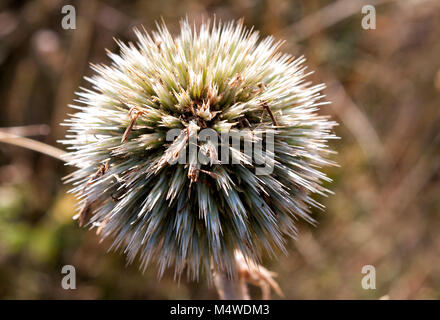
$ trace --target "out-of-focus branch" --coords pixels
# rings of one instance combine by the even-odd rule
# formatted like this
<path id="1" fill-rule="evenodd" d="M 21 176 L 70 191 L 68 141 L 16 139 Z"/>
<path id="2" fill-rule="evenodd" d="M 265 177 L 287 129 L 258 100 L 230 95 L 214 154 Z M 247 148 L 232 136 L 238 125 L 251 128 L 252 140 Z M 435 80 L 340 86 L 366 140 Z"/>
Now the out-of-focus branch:
<path id="1" fill-rule="evenodd" d="M 22 147 L 39 152 L 60 160 L 65 161 L 62 156 L 66 153 L 64 151 L 57 148 L 38 141 L 23 137 L 8 133 L 4 132 L 0 132 L 0 142 L 6 143 Z"/>
<path id="2" fill-rule="evenodd" d="M 80 27 L 72 33 L 72 41 L 70 50 L 65 62 L 62 74 L 61 74 L 58 88 L 54 103 L 55 107 L 50 126 L 52 130 L 51 138 L 55 140 L 59 139 L 65 135 L 65 128 L 59 125 L 64 120 L 69 109 L 68 105 L 74 98 L 74 93 L 76 89 L 80 84 L 84 69 L 87 65 L 87 58 L 93 41 L 94 21 L 88 18 L 95 14 L 99 6 L 99 1 L 86 1 L 84 0 L 80 2 L 78 12 L 82 13 L 78 17 L 77 25 Z"/>
<path id="3" fill-rule="evenodd" d="M 0 128 L 0 133 L 7 133 L 19 136 L 36 136 L 40 135 L 44 136 L 48 134 L 49 134 L 50 130 L 49 126 L 45 124 L 39 124 L 35 125 L 22 126 L 8 127 L 4 127 Z"/>
<path id="4" fill-rule="evenodd" d="M 325 29 L 357 13 L 361 13 L 361 10 L 364 5 L 378 5 L 388 3 L 396 0 L 339 0 L 323 8 L 299 21 L 289 26 L 282 30 L 282 34 L 292 36 L 297 41 L 301 41 L 320 31 Z"/>
<path id="5" fill-rule="evenodd" d="M 386 151 L 374 127 L 366 116 L 353 101 L 349 95 L 346 92 L 342 84 L 334 77 L 329 74 L 326 75 L 328 86 L 328 95 L 331 102 L 332 100 L 332 108 L 343 123 L 353 135 L 368 158 L 383 161 L 387 161 L 387 156 Z"/>

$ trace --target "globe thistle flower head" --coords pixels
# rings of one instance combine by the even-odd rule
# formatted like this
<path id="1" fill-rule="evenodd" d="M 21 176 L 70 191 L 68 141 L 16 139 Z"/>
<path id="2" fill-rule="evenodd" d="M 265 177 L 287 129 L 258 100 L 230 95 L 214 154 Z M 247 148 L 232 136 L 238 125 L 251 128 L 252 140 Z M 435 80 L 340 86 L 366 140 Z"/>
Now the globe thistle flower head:
<path id="1" fill-rule="evenodd" d="M 327 141 L 335 137 L 331 131 L 335 123 L 317 113 L 321 104 L 323 85 L 312 85 L 307 81 L 303 58 L 296 59 L 278 51 L 281 44 L 270 37 L 260 40 L 258 33 L 240 23 L 203 22 L 198 30 L 186 20 L 181 22 L 180 34 L 173 38 L 163 23 L 151 35 L 144 30 L 136 30 L 137 44 L 118 42 L 121 54 L 109 53 L 112 65 L 92 65 L 95 75 L 87 80 L 93 85 L 93 89 L 80 89 L 74 108 L 78 110 L 65 124 L 71 127 L 64 143 L 69 147 L 68 164 L 77 168 L 66 180 L 73 185 L 72 192 L 78 196 L 79 224 L 95 228 L 101 237 L 113 239 L 112 249 L 124 251 L 130 263 L 137 257 L 144 270 L 150 262 L 157 261 L 160 275 L 168 267 L 174 266 L 176 276 L 186 270 L 192 278 L 198 278 L 201 270 L 210 276 L 212 269 L 235 273 L 234 253 L 238 251 L 247 259 L 256 263 L 266 254 L 274 257 L 280 250 L 285 251 L 285 236 L 296 237 L 295 219 L 300 218 L 313 223 L 309 208 L 322 206 L 312 198 L 313 194 L 328 194 L 321 181 L 330 181 L 320 169 L 329 164 Z M 264 146 L 258 153 L 249 154 L 244 146 Z M 197 152 L 198 157 L 185 156 L 191 148 Z M 211 139 L 200 138 L 208 129 Z M 230 144 L 237 137 L 240 145 Z M 262 165 L 269 169 L 258 172 Z"/>

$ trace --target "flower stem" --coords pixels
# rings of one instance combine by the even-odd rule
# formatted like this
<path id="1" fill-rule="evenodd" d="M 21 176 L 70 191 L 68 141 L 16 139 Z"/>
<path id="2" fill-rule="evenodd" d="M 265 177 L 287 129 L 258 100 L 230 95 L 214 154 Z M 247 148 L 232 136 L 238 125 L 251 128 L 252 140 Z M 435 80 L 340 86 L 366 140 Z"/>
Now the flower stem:
<path id="1" fill-rule="evenodd" d="M 214 281 L 217 291 L 221 300 L 249 300 L 249 297 L 246 283 L 240 279 L 236 278 L 232 278 L 225 272 L 214 272 Z"/>

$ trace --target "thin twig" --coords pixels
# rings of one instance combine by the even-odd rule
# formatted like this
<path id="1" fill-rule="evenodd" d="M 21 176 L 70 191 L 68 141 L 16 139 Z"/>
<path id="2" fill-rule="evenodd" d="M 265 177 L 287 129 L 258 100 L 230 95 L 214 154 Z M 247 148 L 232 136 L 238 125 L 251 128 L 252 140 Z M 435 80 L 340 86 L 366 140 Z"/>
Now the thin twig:
<path id="1" fill-rule="evenodd" d="M 49 134 L 50 130 L 49 126 L 45 124 L 38 124 L 34 125 L 19 126 L 11 127 L 4 127 L 0 128 L 0 132 L 3 132 L 19 136 L 32 136 L 41 135 L 45 136 L 45 135 Z"/>
<path id="2" fill-rule="evenodd" d="M 218 293 L 221 300 L 245 300 L 246 297 L 243 296 L 243 291 L 240 284 L 242 284 L 237 279 L 233 279 L 228 276 L 225 272 L 214 272 L 214 282 Z M 249 299 L 247 295 L 247 300 Z"/>
<path id="3" fill-rule="evenodd" d="M 0 132 L 0 142 L 2 142 L 22 147 L 39 152 L 60 160 L 65 162 L 67 160 L 62 157 L 65 153 L 64 151 L 57 148 L 38 141 L 23 137 L 8 133 L 4 132 Z"/>
<path id="4" fill-rule="evenodd" d="M 308 38 L 314 34 L 319 32 L 357 13 L 361 13 L 361 10 L 364 5 L 379 5 L 395 1 L 397 0 L 340 0 L 327 5 L 316 12 L 293 24 L 282 30 L 282 33 L 286 35 L 292 35 L 297 42 Z"/>
<path id="5" fill-rule="evenodd" d="M 387 161 L 388 157 L 387 152 L 375 128 L 368 118 L 355 103 L 347 93 L 341 83 L 329 73 L 326 76 L 328 87 L 328 96 L 332 102 L 331 106 L 334 111 L 353 135 L 364 152 L 370 159 L 378 160 L 383 163 Z"/>

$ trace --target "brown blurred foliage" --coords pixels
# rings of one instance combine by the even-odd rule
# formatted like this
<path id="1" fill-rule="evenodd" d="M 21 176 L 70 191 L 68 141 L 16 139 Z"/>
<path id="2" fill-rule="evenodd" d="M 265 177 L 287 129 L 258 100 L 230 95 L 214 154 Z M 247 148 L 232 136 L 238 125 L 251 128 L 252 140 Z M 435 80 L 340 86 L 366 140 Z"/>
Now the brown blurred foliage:
<path id="1" fill-rule="evenodd" d="M 135 39 L 131 28 L 143 24 L 147 30 L 153 29 L 156 21 L 162 16 L 172 31 L 177 31 L 179 19 L 187 15 L 196 21 L 215 15 L 223 20 L 245 18 L 245 24 L 261 31 L 262 35 L 272 34 L 287 41 L 282 50 L 307 57 L 310 69 L 316 70 L 310 79 L 328 84 L 325 94 L 333 104 L 321 110 L 341 122 L 336 132 L 342 139 L 332 144 L 339 153 L 333 157 L 341 166 L 327 171 L 334 181 L 329 187 L 336 194 L 325 199 L 326 213 L 314 212 L 319 223 L 316 228 L 301 223 L 298 241 L 289 241 L 289 256 L 279 256 L 278 261 L 265 261 L 265 267 L 279 273 L 278 281 L 288 299 L 377 299 L 385 295 L 392 299 L 440 299 L 440 173 L 439 169 L 440 143 L 440 2 L 436 0 L 376 1 L 344 0 L 255 0 L 233 1 L 202 0 L 98 1 L 63 1 L 59 0 L 19 1 L 5 0 L 0 5 L 0 127 L 15 134 L 26 136 L 54 145 L 66 132 L 59 124 L 71 110 L 67 106 L 74 98 L 74 93 L 79 86 L 90 86 L 82 77 L 92 75 L 87 63 L 109 63 L 104 49 L 117 50 L 113 37 L 126 41 Z M 203 281 L 195 283 L 184 280 L 175 284 L 171 270 L 159 282 L 154 265 L 141 275 L 136 265 L 125 266 L 124 256 L 106 252 L 109 243 L 99 244 L 95 234 L 79 228 L 71 218 L 74 213 L 74 200 L 60 180 L 70 171 L 60 161 L 32 151 L 0 143 L 0 298 L 93 299 L 119 298 L 152 299 L 193 299 L 216 298 L 216 292 Z M 361 26 L 363 4 L 377 4 L 377 26 L 376 30 L 364 30 Z M 61 29 L 61 7 L 67 4 L 73 5 L 77 12 L 77 30 Z M 76 266 L 77 290 L 61 289 L 61 267 L 68 264 Z M 364 290 L 361 286 L 363 265 L 375 265 L 377 277 L 376 290 Z"/>

